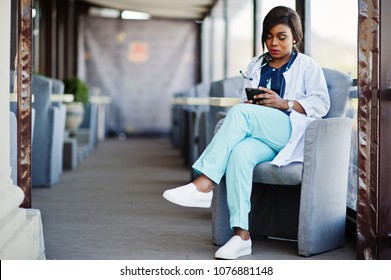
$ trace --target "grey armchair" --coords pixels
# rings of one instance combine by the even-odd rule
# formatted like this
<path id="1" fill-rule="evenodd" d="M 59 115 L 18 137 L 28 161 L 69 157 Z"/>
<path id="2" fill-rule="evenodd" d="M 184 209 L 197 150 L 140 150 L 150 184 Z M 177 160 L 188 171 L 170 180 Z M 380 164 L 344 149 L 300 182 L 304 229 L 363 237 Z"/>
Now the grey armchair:
<path id="1" fill-rule="evenodd" d="M 185 165 L 190 166 L 190 157 L 191 151 L 190 140 L 192 137 L 191 133 L 192 133 L 190 120 L 190 116 L 194 113 L 195 106 L 191 105 L 181 105 L 179 113 L 179 146 L 182 157 L 183 155 Z M 191 86 L 188 90 L 184 92 L 184 97 L 196 97 L 196 90 L 194 86 Z"/>
<path id="2" fill-rule="evenodd" d="M 14 112 L 10 111 L 9 115 L 10 119 L 10 158 L 11 174 L 12 180 L 14 185 L 17 185 L 17 121 L 16 116 Z"/>
<path id="3" fill-rule="evenodd" d="M 181 115 L 182 105 L 180 104 L 175 104 L 172 106 L 171 119 L 171 124 L 172 126 L 170 134 L 170 138 L 174 148 L 179 149 L 181 144 L 180 141 L 180 133 L 181 119 Z M 181 98 L 185 96 L 184 92 L 179 92 L 174 94 L 174 98 Z"/>
<path id="4" fill-rule="evenodd" d="M 194 163 L 201 153 L 201 149 L 200 148 L 203 144 L 203 139 L 205 139 L 205 133 L 203 129 L 199 129 L 201 128 L 202 117 L 207 114 L 208 114 L 209 110 L 209 105 L 200 105 L 198 106 L 194 106 L 193 110 L 189 116 L 189 152 L 189 167 L 191 167 Z M 205 83 L 200 83 L 195 86 L 196 97 L 205 98 L 210 96 L 211 83 Z M 191 180 L 194 180 L 199 174 L 191 168 Z M 205 117 L 203 120 L 205 121 Z"/>
<path id="5" fill-rule="evenodd" d="M 98 133 L 97 135 L 98 127 L 98 104 L 88 103 L 84 105 L 84 116 L 83 121 L 78 129 L 74 133 L 74 135 L 77 140 L 77 147 L 78 145 L 77 152 L 78 162 L 80 163 L 84 161 L 92 152 L 96 148 L 98 144 Z"/>
<path id="6" fill-rule="evenodd" d="M 253 173 L 253 188 L 251 200 L 252 207 L 249 217 L 250 224 L 249 229 L 252 237 L 275 237 L 293 240 L 297 240 L 299 255 L 306 256 L 320 253 L 340 247 L 344 245 L 345 238 L 346 199 L 351 137 L 352 120 L 345 117 L 348 102 L 351 79 L 346 75 L 335 70 L 323 69 L 330 95 L 331 103 L 331 109 L 325 118 L 311 122 L 307 129 L 305 137 L 305 146 L 304 163 L 292 163 L 283 167 L 276 167 L 267 162 L 262 163 L 256 166 Z M 212 240 L 217 245 L 224 245 L 232 235 L 229 225 L 229 211 L 227 205 L 225 179 L 223 178 L 218 187 L 214 188 L 212 207 Z M 221 124 L 223 119 L 216 125 L 217 130 Z"/>
<path id="7" fill-rule="evenodd" d="M 56 159 L 53 163 L 53 167 L 55 174 L 61 174 L 63 169 L 63 150 L 65 134 L 66 114 L 66 105 L 61 102 L 52 102 L 52 106 L 57 108 L 58 114 L 57 126 L 58 124 L 57 133 L 53 136 L 53 140 L 55 144 L 56 148 L 53 152 Z M 52 94 L 64 94 L 64 90 L 65 86 L 63 82 L 59 79 L 51 78 L 52 84 Z"/>
<path id="8" fill-rule="evenodd" d="M 218 115 L 224 114 L 229 108 L 218 107 L 214 106 L 209 108 L 209 110 L 204 111 L 200 117 L 199 126 L 199 155 L 203 152 L 207 145 L 213 137 L 214 128 L 218 119 Z M 225 97 L 240 98 L 244 83 L 244 79 L 240 76 L 233 77 L 212 82 L 210 86 L 210 97 Z"/>
<path id="9" fill-rule="evenodd" d="M 33 75 L 32 84 L 32 93 L 34 96 L 33 108 L 35 109 L 35 125 L 33 134 L 34 140 L 32 144 L 32 187 L 43 186 L 49 187 L 58 183 L 62 172 L 60 168 L 62 160 L 61 158 L 63 147 L 64 139 L 57 136 L 63 135 L 65 127 L 62 122 L 63 113 L 58 106 L 54 106 L 51 102 L 52 84 L 52 80 L 43 76 Z"/>

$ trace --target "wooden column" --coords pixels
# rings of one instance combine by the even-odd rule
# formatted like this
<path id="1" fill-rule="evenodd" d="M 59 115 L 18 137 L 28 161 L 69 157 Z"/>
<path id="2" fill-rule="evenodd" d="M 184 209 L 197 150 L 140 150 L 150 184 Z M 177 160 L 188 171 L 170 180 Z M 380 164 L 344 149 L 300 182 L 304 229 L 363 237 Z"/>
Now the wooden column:
<path id="1" fill-rule="evenodd" d="M 31 124 L 31 82 L 32 60 L 32 0 L 18 0 L 18 32 L 17 36 L 18 40 L 17 53 L 17 100 L 18 112 L 17 116 L 18 126 L 18 148 L 17 163 L 18 174 L 17 183 L 19 187 L 21 187 L 26 197 L 20 207 L 31 208 Z"/>
<path id="2" fill-rule="evenodd" d="M 379 226 L 378 241 L 379 248 L 378 253 L 378 259 L 391 259 L 391 171 L 391 95 L 391 28 L 391 1 L 387 0 L 382 0 L 380 4 L 381 5 L 380 16 L 380 99 L 379 122 L 379 203 L 378 224 Z"/>
<path id="3" fill-rule="evenodd" d="M 359 56 L 358 79 L 359 99 L 358 116 L 359 138 L 358 164 L 359 174 L 357 217 L 357 255 L 359 259 L 391 259 L 391 176 L 390 172 L 391 160 L 391 145 L 390 134 L 391 128 L 390 124 L 391 118 L 391 72 L 390 68 L 391 62 L 391 52 L 389 47 L 391 43 L 391 38 L 389 26 L 391 22 L 389 15 L 391 8 L 390 0 L 359 0 Z"/>

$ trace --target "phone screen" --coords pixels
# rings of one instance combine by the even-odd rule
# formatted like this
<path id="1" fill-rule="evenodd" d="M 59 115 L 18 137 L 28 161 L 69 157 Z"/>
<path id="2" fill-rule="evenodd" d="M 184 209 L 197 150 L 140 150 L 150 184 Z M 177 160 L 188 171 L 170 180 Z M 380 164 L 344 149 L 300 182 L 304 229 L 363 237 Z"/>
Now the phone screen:
<path id="1" fill-rule="evenodd" d="M 253 104 L 254 103 L 261 100 L 261 98 L 258 98 L 254 99 L 254 96 L 259 94 L 264 93 L 263 91 L 257 88 L 246 88 L 245 91 L 246 91 L 247 99 L 249 100 L 253 100 Z"/>

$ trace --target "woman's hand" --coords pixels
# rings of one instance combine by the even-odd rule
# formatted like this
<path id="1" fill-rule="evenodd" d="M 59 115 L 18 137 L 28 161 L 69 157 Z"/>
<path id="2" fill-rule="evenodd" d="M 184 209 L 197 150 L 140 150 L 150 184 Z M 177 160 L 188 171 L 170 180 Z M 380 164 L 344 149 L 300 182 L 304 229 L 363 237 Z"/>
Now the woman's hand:
<path id="1" fill-rule="evenodd" d="M 287 100 L 284 99 L 280 97 L 277 93 L 272 90 L 263 87 L 259 87 L 259 89 L 263 91 L 265 93 L 259 94 L 254 96 L 254 98 L 259 99 L 261 99 L 255 103 L 257 104 L 278 109 L 286 110 L 287 108 Z"/>
<path id="2" fill-rule="evenodd" d="M 258 88 L 264 92 L 264 93 L 256 95 L 253 97 L 260 100 L 255 103 L 257 104 L 283 110 L 288 110 L 289 106 L 288 105 L 288 100 L 282 98 L 275 92 L 269 89 L 261 87 Z M 294 110 L 302 114 L 306 114 L 306 112 L 299 102 L 292 100 L 294 104 L 293 109 Z M 250 102 L 245 102 L 252 104 L 252 101 L 248 101 Z"/>

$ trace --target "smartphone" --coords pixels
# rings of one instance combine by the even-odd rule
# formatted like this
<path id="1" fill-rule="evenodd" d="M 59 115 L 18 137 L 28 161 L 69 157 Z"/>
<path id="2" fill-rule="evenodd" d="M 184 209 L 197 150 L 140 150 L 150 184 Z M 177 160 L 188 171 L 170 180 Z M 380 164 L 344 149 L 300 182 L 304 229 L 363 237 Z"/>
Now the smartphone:
<path id="1" fill-rule="evenodd" d="M 254 96 L 260 94 L 264 93 L 265 92 L 257 88 L 245 88 L 246 93 L 247 97 L 248 100 L 252 100 L 254 104 L 262 99 L 263 98 L 254 98 Z"/>

